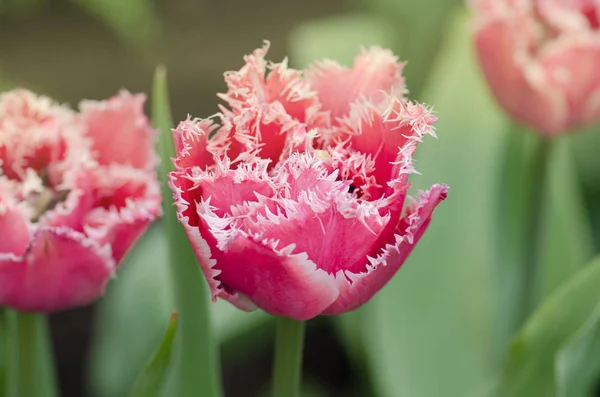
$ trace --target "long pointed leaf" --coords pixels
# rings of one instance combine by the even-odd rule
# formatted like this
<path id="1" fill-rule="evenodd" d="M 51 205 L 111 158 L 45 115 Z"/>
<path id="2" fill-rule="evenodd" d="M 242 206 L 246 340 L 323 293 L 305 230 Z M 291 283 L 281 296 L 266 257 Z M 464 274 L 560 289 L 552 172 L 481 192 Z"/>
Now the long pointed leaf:
<path id="1" fill-rule="evenodd" d="M 159 346 L 138 377 L 130 394 L 130 397 L 155 397 L 160 395 L 160 390 L 164 385 L 171 360 L 173 342 L 176 334 L 178 322 L 177 312 L 173 312 L 170 318 L 168 326 L 163 338 Z"/>

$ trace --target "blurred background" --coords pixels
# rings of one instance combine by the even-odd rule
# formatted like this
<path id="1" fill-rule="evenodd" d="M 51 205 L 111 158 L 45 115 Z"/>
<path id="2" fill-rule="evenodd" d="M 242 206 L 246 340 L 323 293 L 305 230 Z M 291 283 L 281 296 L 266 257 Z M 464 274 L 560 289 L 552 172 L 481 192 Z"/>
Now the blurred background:
<path id="1" fill-rule="evenodd" d="M 433 105 L 440 120 L 437 126 L 438 140 L 428 137 L 419 149 L 414 186 L 423 189 L 438 181 L 451 185 L 450 197 L 436 212 L 431 227 L 399 274 L 371 302 L 355 312 L 335 318 L 319 318 L 309 322 L 304 365 L 304 396 L 460 397 L 476 395 L 493 383 L 502 349 L 496 341 L 494 314 L 503 303 L 496 293 L 507 253 L 497 249 L 498 196 L 506 192 L 499 184 L 504 156 L 506 131 L 513 127 L 496 105 L 481 78 L 471 49 L 469 18 L 460 0 L 299 0 L 0 0 L 0 90 L 22 86 L 75 106 L 82 99 L 104 99 L 122 89 L 149 93 L 155 66 L 167 65 L 171 102 L 175 121 L 190 115 L 204 118 L 217 112 L 217 93 L 225 90 L 222 73 L 242 66 L 242 56 L 261 46 L 264 39 L 272 41 L 268 59 L 279 61 L 287 56 L 292 67 L 304 67 L 318 58 L 332 58 L 349 65 L 360 47 L 376 44 L 391 48 L 407 63 L 406 74 L 411 98 Z M 64 397 L 125 397 L 139 371 L 162 337 L 172 306 L 164 238 L 156 224 L 129 255 L 103 300 L 94 305 L 50 316 L 61 391 Z M 553 155 L 547 194 L 541 280 L 536 289 L 540 303 L 598 251 L 600 244 L 600 135 L 597 127 L 560 140 Z M 241 313 L 222 301 L 212 307 L 217 334 L 221 345 L 223 382 L 226 397 L 267 396 L 271 367 L 274 324 L 263 312 Z M 579 381 L 583 396 L 600 396 L 600 368 Z M 600 354 L 578 360 L 576 366 L 599 368 Z M 600 328 L 594 328 L 593 340 L 600 340 Z M 552 382 L 540 375 L 538 382 Z"/>

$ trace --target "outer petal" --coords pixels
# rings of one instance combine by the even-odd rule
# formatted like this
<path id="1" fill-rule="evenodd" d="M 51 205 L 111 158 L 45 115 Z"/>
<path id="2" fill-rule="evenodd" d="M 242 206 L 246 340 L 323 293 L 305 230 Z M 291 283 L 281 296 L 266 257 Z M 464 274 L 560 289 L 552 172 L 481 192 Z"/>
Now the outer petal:
<path id="1" fill-rule="evenodd" d="M 388 242 L 383 241 L 380 243 L 387 244 L 381 250 L 373 252 L 373 256 L 368 257 L 367 271 L 359 274 L 340 271 L 336 276 L 340 290 L 340 295 L 337 301 L 325 310 L 323 314 L 335 315 L 355 309 L 371 299 L 375 293 L 379 291 L 400 268 L 429 225 L 433 211 L 438 204 L 447 197 L 447 187 L 443 185 L 434 185 L 430 190 L 421 194 L 417 203 L 409 208 L 396 229 L 399 234 L 394 235 Z"/>
<path id="2" fill-rule="evenodd" d="M 379 47 L 372 47 L 368 49 L 362 49 L 359 55 L 355 57 L 353 67 L 349 69 L 342 66 L 337 62 L 328 60 L 320 62 L 308 70 L 306 75 L 312 89 L 317 91 L 319 99 L 324 109 L 330 112 L 333 119 L 347 115 L 350 109 L 350 104 L 356 100 L 362 97 L 377 103 L 384 98 L 385 93 L 402 96 L 406 91 L 404 79 L 401 74 L 404 64 L 399 62 L 397 57 L 390 51 Z"/>
<path id="3" fill-rule="evenodd" d="M 35 232 L 30 246 L 22 256 L 12 254 L 0 253 L 0 306 L 6 306 L 25 311 L 37 311 L 48 312 L 65 309 L 89 303 L 103 294 L 107 282 L 114 272 L 115 264 L 112 258 L 109 245 L 102 247 L 82 234 L 63 228 L 40 228 Z"/>
<path id="4" fill-rule="evenodd" d="M 146 98 L 144 94 L 132 94 L 123 90 L 119 94 L 105 101 L 84 101 L 80 102 L 81 118 L 87 129 L 87 135 L 92 141 L 92 150 L 99 164 L 108 165 L 114 163 L 129 165 L 137 168 L 150 169 L 154 168 L 158 161 L 154 149 L 156 132 L 150 125 L 148 120 L 143 111 L 144 102 Z"/>
<path id="5" fill-rule="evenodd" d="M 242 232 L 238 232 L 230 239 L 225 251 L 215 250 L 213 256 L 217 262 L 217 266 L 221 271 L 219 278 L 225 287 L 240 292 L 249 298 L 256 305 L 270 314 L 289 317 L 300 321 L 312 318 L 320 314 L 327 307 L 337 299 L 339 293 L 334 276 L 320 269 L 304 254 L 292 254 L 293 246 L 287 247 L 281 250 L 277 250 L 269 243 L 257 242 Z"/>

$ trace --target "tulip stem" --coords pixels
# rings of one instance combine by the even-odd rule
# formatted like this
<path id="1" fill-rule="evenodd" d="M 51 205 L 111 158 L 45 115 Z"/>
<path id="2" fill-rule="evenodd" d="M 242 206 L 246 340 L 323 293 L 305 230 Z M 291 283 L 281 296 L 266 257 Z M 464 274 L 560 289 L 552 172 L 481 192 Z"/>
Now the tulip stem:
<path id="1" fill-rule="evenodd" d="M 300 394 L 302 360 L 305 323 L 284 317 L 278 317 L 277 322 L 274 365 L 273 374 L 273 397 L 298 397 Z"/>
<path id="2" fill-rule="evenodd" d="M 43 314 L 25 313 L 7 309 L 6 314 L 7 333 L 6 331 L 7 342 L 6 346 L 8 361 L 6 384 L 6 397 L 13 397 L 28 396 L 35 397 L 48 397 L 55 396 L 56 390 L 54 375 L 47 331 L 46 320 Z"/>
<path id="3" fill-rule="evenodd" d="M 524 250 L 524 263 L 525 269 L 522 296 L 522 320 L 525 321 L 535 308 L 536 283 L 538 278 L 539 268 L 539 258 L 538 254 L 541 230 L 542 215 L 544 204 L 544 198 L 546 194 L 545 187 L 549 162 L 549 156 L 551 149 L 551 140 L 543 137 L 535 149 L 532 167 L 530 192 L 529 199 L 529 218 L 526 227 Z"/>

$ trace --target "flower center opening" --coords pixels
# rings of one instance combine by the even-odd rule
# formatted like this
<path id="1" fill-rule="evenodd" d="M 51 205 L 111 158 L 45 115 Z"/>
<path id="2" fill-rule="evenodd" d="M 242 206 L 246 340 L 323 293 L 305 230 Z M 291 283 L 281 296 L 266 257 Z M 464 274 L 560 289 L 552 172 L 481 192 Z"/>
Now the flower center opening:
<path id="1" fill-rule="evenodd" d="M 56 185 L 52 184 L 49 177 L 46 168 L 39 171 L 28 168 L 23 177 L 17 178 L 9 178 L 0 170 L 0 178 L 5 178 L 13 182 L 13 187 L 11 190 L 17 202 L 25 203 L 30 211 L 30 221 L 36 223 L 47 212 L 53 210 L 57 205 L 66 200 L 69 193 L 68 190 L 59 189 Z"/>

